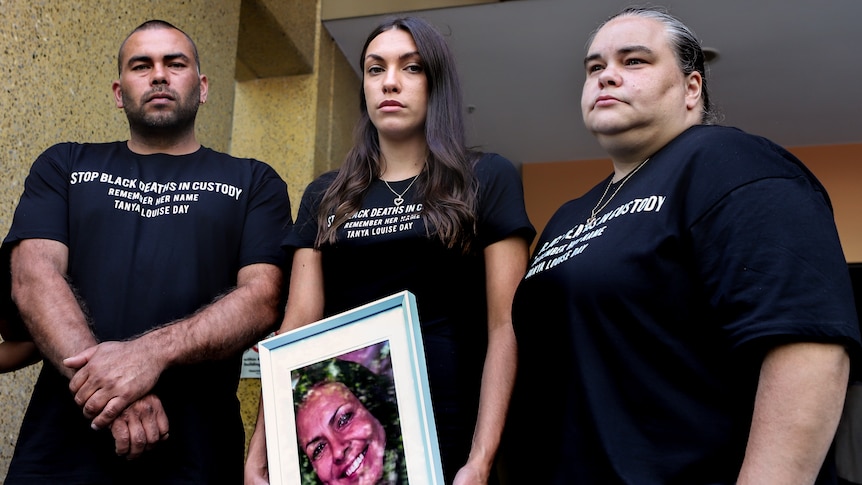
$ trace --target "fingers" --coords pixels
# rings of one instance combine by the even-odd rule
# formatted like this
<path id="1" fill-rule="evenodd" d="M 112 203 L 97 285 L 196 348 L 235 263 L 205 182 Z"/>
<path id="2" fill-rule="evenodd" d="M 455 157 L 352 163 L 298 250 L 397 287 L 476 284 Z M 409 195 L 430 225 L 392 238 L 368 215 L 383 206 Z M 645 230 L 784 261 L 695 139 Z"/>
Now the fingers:
<path id="1" fill-rule="evenodd" d="M 70 366 L 82 365 L 70 379 L 69 387 L 74 396 L 74 400 L 82 409 L 83 415 L 91 421 L 91 426 L 95 429 L 106 428 L 129 405 L 149 392 L 157 380 L 161 370 L 153 367 L 150 360 L 141 355 L 136 355 L 131 342 L 116 342 L 110 341 L 99 344 L 63 361 Z"/>
<path id="2" fill-rule="evenodd" d="M 128 419 L 129 439 L 129 450 L 126 456 L 127 459 L 132 460 L 137 458 L 145 451 L 150 448 L 144 424 L 140 419 Z"/>
<path id="3" fill-rule="evenodd" d="M 91 424 L 91 428 L 95 430 L 102 429 L 109 426 L 119 416 L 124 412 L 128 405 L 128 400 L 120 396 L 115 397 L 103 405 L 100 399 L 95 398 L 101 393 L 97 393 L 94 397 L 87 401 L 84 407 L 84 415 L 88 418 L 92 418 Z"/>
<path id="4" fill-rule="evenodd" d="M 131 447 L 129 426 L 125 419 L 118 419 L 113 422 L 110 429 L 115 442 L 115 451 L 118 456 L 126 456 L 129 452 Z"/>
<path id="5" fill-rule="evenodd" d="M 117 454 L 131 460 L 138 458 L 146 451 L 150 450 L 160 442 L 167 439 L 169 434 L 169 422 L 159 399 L 153 395 L 148 395 L 133 404 L 121 413 L 119 417 L 111 423 L 110 428 L 115 441 L 115 450 Z"/>
<path id="6" fill-rule="evenodd" d="M 81 369 L 82 365 L 81 367 L 74 367 L 77 371 L 70 380 L 69 385 L 69 389 L 73 394 L 77 394 L 80 390 L 82 386 L 88 379 L 88 373 L 85 369 Z M 71 359 L 66 359 L 63 364 L 70 367 L 67 363 Z"/>
<path id="7" fill-rule="evenodd" d="M 166 413 L 162 409 L 160 401 L 155 396 L 149 395 L 141 400 L 141 419 L 146 440 L 148 444 L 148 449 L 158 442 L 167 439 L 169 430 L 169 425 Z"/>
<path id="8" fill-rule="evenodd" d="M 67 367 L 77 370 L 82 368 L 90 359 L 93 354 L 96 350 L 97 346 L 93 346 L 85 350 L 74 356 L 64 359 L 63 364 Z"/>
<path id="9" fill-rule="evenodd" d="M 88 370 L 85 368 L 76 372 L 70 381 L 69 386 L 70 391 L 73 393 L 75 402 L 78 406 L 83 408 L 87 405 L 94 393 L 98 390 L 98 386 L 88 385 L 87 384 L 90 380 L 90 376 Z M 85 416 L 92 419 L 93 415 L 87 415 L 87 409 L 84 409 Z M 90 404 L 91 413 L 95 403 Z M 95 411 L 101 410 L 100 408 Z"/>

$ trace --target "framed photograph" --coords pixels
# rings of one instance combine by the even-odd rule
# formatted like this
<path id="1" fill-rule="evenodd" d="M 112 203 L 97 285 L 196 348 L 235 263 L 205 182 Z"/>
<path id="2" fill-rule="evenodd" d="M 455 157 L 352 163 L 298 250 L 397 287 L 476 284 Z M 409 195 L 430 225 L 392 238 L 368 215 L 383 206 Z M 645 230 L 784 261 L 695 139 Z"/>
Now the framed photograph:
<path id="1" fill-rule="evenodd" d="M 433 411 L 430 399 L 424 350 L 414 295 L 404 291 L 357 308 L 259 342 L 261 383 L 270 480 L 272 484 L 321 484 L 341 480 L 365 484 L 444 484 Z"/>

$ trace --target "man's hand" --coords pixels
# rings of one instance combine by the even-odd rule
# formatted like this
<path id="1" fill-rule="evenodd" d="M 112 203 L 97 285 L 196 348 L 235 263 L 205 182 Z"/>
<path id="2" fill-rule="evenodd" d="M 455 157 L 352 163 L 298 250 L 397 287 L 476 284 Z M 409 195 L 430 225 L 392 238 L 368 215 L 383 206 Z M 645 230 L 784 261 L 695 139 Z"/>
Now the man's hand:
<path id="1" fill-rule="evenodd" d="M 148 394 L 141 399 L 135 402 L 121 413 L 119 417 L 111 423 L 110 429 L 115 441 L 115 450 L 118 456 L 124 456 L 130 460 L 138 458 L 143 452 L 151 449 L 160 441 L 168 439 L 169 423 L 159 398 L 152 394 Z"/>
<path id="2" fill-rule="evenodd" d="M 69 387 L 77 404 L 82 407 L 84 416 L 92 420 L 91 426 L 95 429 L 101 429 L 108 426 L 132 403 L 140 399 L 152 390 L 162 371 L 161 365 L 153 355 L 135 341 L 122 342 L 108 341 L 89 348 L 78 354 L 63 361 L 64 365 L 76 371 L 70 382 Z"/>

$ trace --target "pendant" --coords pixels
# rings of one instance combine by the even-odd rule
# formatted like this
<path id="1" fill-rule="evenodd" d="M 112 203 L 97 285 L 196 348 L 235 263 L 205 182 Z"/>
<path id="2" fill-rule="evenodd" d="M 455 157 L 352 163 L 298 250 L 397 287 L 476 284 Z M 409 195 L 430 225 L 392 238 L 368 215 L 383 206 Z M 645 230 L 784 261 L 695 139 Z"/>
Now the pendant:
<path id="1" fill-rule="evenodd" d="M 400 206 L 402 205 L 404 201 L 403 197 L 399 197 L 401 196 L 397 197 L 393 200 L 393 201 L 396 206 Z"/>
<path id="2" fill-rule="evenodd" d="M 596 218 L 594 217 L 589 217 L 586 222 L 587 227 L 588 226 L 591 226 L 595 224 L 596 220 Z"/>

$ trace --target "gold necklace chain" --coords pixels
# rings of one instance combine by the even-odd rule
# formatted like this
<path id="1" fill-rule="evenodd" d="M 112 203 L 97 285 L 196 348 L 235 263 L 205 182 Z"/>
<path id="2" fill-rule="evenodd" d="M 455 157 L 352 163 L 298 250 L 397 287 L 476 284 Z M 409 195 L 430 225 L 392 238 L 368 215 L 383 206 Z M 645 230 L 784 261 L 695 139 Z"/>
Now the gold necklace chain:
<path id="1" fill-rule="evenodd" d="M 400 194 L 394 190 L 392 188 L 386 180 L 383 180 L 384 183 L 391 192 L 396 196 L 393 200 L 393 202 L 396 206 L 400 206 L 404 202 L 403 195 L 408 191 L 409 191 L 412 186 L 418 178 L 419 174 L 417 174 L 413 179 L 406 189 Z"/>
<path id="2" fill-rule="evenodd" d="M 648 157 L 633 170 L 622 179 L 609 198 L 602 204 L 603 199 L 607 194 L 613 182 L 613 177 L 612 177 L 599 200 L 591 211 L 591 215 L 587 220 L 587 225 L 591 225 L 595 223 L 597 215 L 606 207 L 619 191 L 626 182 L 642 167 L 651 159 Z"/>

